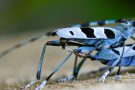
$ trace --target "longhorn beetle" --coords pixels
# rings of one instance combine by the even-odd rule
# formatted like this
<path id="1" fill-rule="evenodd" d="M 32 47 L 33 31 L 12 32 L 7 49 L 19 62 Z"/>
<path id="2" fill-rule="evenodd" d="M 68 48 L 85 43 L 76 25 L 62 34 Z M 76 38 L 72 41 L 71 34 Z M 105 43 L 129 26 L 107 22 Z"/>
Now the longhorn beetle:
<path id="1" fill-rule="evenodd" d="M 134 31 L 135 31 L 134 22 L 133 20 L 124 20 L 123 22 L 113 28 L 107 27 L 93 27 L 87 28 L 71 27 L 67 28 L 59 29 L 53 32 L 52 33 L 53 36 L 57 35 L 61 37 L 60 40 L 60 42 L 63 48 L 67 48 L 65 47 L 68 46 L 68 42 L 71 41 L 73 41 L 85 44 L 86 45 L 92 45 L 97 48 L 112 48 L 117 47 L 122 45 L 123 47 L 124 45 L 124 41 L 133 35 Z M 109 74 L 112 69 L 121 61 L 121 57 L 123 56 L 123 52 L 119 57 L 109 69 L 109 71 L 105 72 L 105 74 L 107 73 Z M 48 81 L 48 77 L 47 79 L 37 88 L 42 88 L 46 83 Z M 111 37 L 107 38 L 108 35 L 106 34 L 110 34 Z M 90 43 L 93 41 L 95 43 Z M 104 32 L 108 32 L 109 33 L 104 33 Z M 98 31 L 100 30 L 101 32 Z M 88 32 L 90 31 L 91 33 Z M 124 46 L 123 49 L 124 51 Z M 103 80 L 105 79 L 100 79 Z M 41 64 L 40 66 L 42 66 Z"/>
<path id="2" fill-rule="evenodd" d="M 55 31 L 54 31 L 50 34 L 53 36 L 57 35 L 60 36 L 60 40 L 49 41 L 44 45 L 40 60 L 38 67 L 37 76 L 37 80 L 41 79 L 40 78 L 41 69 L 44 56 L 46 48 L 46 45 L 58 46 L 62 46 L 63 49 L 68 48 L 66 47 L 71 45 L 76 46 L 86 46 L 86 45 L 90 46 L 95 47 L 92 51 L 96 49 L 107 48 L 112 48 L 120 46 L 124 46 L 124 41 L 133 35 L 133 34 L 135 30 L 134 25 L 135 27 L 135 21 L 131 20 L 121 19 L 119 20 L 111 20 L 107 21 L 93 22 L 85 24 L 79 25 L 75 25 L 71 27 L 59 29 Z M 19 44 L 14 47 L 7 50 L 0 55 L 0 57 L 4 56 L 5 55 L 16 48 L 20 47 L 30 42 L 36 41 L 37 40 L 42 37 L 42 35 L 37 37 L 36 37 L 32 39 L 31 40 L 24 43 Z M 49 75 L 46 79 L 38 88 L 39 89 L 43 88 L 46 84 L 47 82 L 54 73 L 64 64 L 73 53 L 73 51 L 54 71 L 53 73 Z M 90 25 L 95 25 L 100 24 L 98 25 L 103 25 L 106 23 L 114 23 L 116 22 L 121 23 L 113 27 L 90 27 Z M 32 82 L 25 87 L 28 87 L 35 83 L 37 81 L 33 82 Z M 121 58 L 124 55 L 120 55 Z M 117 62 L 120 61 L 120 58 L 118 61 L 116 60 Z M 115 62 L 114 62 L 114 63 L 118 64 Z M 114 66 L 116 66 L 115 64 Z M 77 62 L 77 59 L 76 60 Z"/>

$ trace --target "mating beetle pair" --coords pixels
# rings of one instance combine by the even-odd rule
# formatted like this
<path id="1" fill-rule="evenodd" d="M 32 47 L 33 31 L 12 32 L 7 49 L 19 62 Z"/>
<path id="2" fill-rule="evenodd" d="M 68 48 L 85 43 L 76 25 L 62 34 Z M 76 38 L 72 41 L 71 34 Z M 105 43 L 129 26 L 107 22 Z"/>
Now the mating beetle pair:
<path id="1" fill-rule="evenodd" d="M 66 80 L 70 80 L 76 78 L 84 61 L 89 58 L 99 60 L 107 65 L 107 70 L 99 80 L 102 81 L 104 81 L 108 74 L 112 71 L 114 67 L 119 66 L 119 69 L 117 74 L 119 74 L 119 73 L 121 66 L 135 66 L 134 55 L 135 45 L 133 44 L 129 45 L 125 45 L 125 41 L 129 38 L 135 39 L 134 38 L 132 35 L 133 35 L 135 31 L 135 21 L 133 20 L 120 19 L 118 20 L 108 20 L 96 22 L 92 22 L 84 24 L 73 25 L 73 26 L 56 30 L 52 32 L 51 33 L 52 36 L 56 36 L 56 35 L 60 37 L 60 39 L 58 40 L 49 41 L 44 45 L 40 59 L 37 72 L 37 80 L 33 81 L 25 87 L 27 88 L 31 86 L 33 84 L 37 82 L 40 78 L 42 65 L 46 48 L 47 45 L 56 46 L 62 46 L 63 49 L 66 49 L 70 51 L 71 53 L 61 62 L 59 66 L 57 66 L 55 70 L 41 83 L 41 85 L 36 88 L 36 90 L 40 90 L 41 89 L 45 86 L 47 82 L 51 77 L 69 58 L 72 54 L 75 54 L 76 55 L 75 62 L 74 71 L 72 76 L 61 80 L 62 81 Z M 43 36 L 39 36 L 30 40 L 25 43 L 19 44 L 12 48 L 7 50 L 0 55 L 1 57 L 5 55 L 14 49 L 22 46 L 30 42 L 37 40 Z M 114 24 L 117 23 L 115 26 L 111 27 L 103 27 L 103 25 L 108 24 Z M 83 59 L 78 66 L 76 63 L 78 59 L 78 57 L 84 58 Z M 68 46 L 77 46 L 79 47 L 74 50 L 68 48 Z M 96 54 L 92 55 L 92 53 L 95 49 L 97 52 Z"/>

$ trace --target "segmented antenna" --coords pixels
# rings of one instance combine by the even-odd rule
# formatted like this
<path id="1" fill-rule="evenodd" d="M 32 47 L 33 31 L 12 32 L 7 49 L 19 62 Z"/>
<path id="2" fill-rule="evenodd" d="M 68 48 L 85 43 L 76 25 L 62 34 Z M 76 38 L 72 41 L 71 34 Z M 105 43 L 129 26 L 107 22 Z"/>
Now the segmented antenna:
<path id="1" fill-rule="evenodd" d="M 0 58 L 1 58 L 12 51 L 16 49 L 26 45 L 30 43 L 38 40 L 44 37 L 47 37 L 45 36 L 47 35 L 43 34 L 32 38 L 28 40 L 18 44 L 4 51 L 0 54 Z"/>
<path id="2" fill-rule="evenodd" d="M 128 20 L 125 19 L 120 19 L 116 20 L 109 20 L 95 21 L 82 24 L 77 24 L 70 27 L 84 27 L 87 28 L 85 27 L 96 26 L 101 26 L 109 24 L 112 24 L 125 22 Z M 40 39 L 41 38 L 46 36 L 50 36 L 52 34 L 52 30 L 51 32 L 47 32 L 46 34 L 40 35 L 33 38 L 24 42 L 18 44 L 4 51 L 0 54 L 0 58 L 4 56 L 14 50 L 21 47 L 26 45 L 30 43 Z M 133 37 L 131 38 L 134 40 L 135 40 Z"/>

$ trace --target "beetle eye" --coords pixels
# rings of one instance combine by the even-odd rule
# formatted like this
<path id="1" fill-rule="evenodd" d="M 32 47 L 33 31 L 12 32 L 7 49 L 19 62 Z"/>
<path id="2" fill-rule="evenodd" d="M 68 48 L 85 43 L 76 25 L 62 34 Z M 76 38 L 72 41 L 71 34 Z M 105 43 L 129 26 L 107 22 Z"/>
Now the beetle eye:
<path id="1" fill-rule="evenodd" d="M 125 26 L 124 30 L 128 30 L 127 26 L 126 28 Z"/>
<path id="2" fill-rule="evenodd" d="M 132 23 L 133 27 L 135 27 L 135 21 Z"/>
<path id="3" fill-rule="evenodd" d="M 75 34 L 71 31 L 69 31 L 71 35 L 73 35 Z"/>

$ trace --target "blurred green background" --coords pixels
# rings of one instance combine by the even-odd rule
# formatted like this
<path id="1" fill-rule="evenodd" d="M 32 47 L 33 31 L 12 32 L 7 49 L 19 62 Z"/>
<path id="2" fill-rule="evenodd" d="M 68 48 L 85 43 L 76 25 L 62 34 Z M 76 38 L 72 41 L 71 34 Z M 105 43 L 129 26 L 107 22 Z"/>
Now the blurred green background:
<path id="1" fill-rule="evenodd" d="M 135 5 L 135 1 L 127 0 L 0 0 L 0 35 L 10 34 L 26 32 L 37 31 L 46 30 L 49 28 L 56 28 L 74 24 L 79 23 L 81 23 L 96 20 L 110 19 L 121 18 L 131 18 L 135 16 L 135 11 L 134 13 Z"/>

